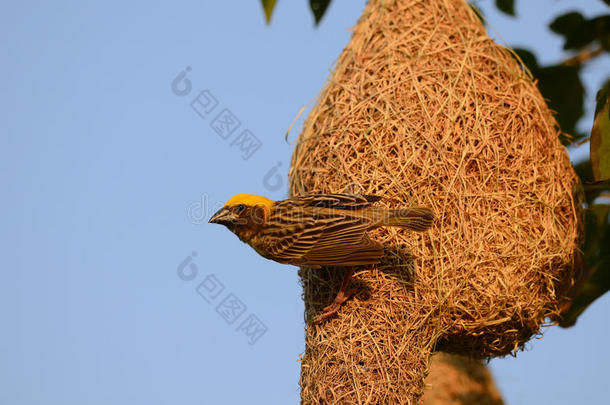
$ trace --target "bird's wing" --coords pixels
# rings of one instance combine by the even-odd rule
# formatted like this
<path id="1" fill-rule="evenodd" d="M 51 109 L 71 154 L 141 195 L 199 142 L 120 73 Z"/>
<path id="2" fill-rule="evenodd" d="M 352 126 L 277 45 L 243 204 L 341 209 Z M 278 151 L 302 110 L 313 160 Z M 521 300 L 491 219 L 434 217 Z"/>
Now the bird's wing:
<path id="1" fill-rule="evenodd" d="M 343 261 L 360 249 L 364 249 L 362 255 L 366 256 L 367 250 L 373 257 L 362 257 L 361 264 L 376 263 L 383 252 L 383 248 L 377 244 L 375 249 L 371 249 L 370 244 L 363 242 L 366 230 L 371 226 L 368 219 L 362 217 L 349 215 L 349 211 L 300 209 L 290 204 L 277 206 L 273 213 L 268 219 L 265 233 L 267 241 L 266 251 L 272 259 L 285 263 L 298 264 L 343 265 Z"/>
<path id="2" fill-rule="evenodd" d="M 349 266 L 373 264 L 377 264 L 384 255 L 383 247 L 380 243 L 370 240 L 365 234 L 356 246 L 351 249 L 314 249 L 305 256 L 306 261 L 302 264 L 315 265 L 340 266 Z"/>
<path id="3" fill-rule="evenodd" d="M 349 194 L 334 193 L 330 194 L 310 194 L 294 197 L 289 200 L 285 200 L 304 206 L 324 208 L 331 208 L 352 210 L 365 208 L 369 206 L 373 203 L 379 201 L 382 197 L 373 195 Z"/>

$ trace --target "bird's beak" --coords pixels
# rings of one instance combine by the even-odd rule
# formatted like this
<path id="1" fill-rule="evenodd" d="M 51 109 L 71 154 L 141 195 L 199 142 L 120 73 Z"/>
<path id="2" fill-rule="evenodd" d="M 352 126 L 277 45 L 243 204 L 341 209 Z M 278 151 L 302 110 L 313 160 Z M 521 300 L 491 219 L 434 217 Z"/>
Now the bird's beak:
<path id="1" fill-rule="evenodd" d="M 223 207 L 219 210 L 210 218 L 209 223 L 221 224 L 225 225 L 233 222 L 234 218 L 231 212 Z"/>

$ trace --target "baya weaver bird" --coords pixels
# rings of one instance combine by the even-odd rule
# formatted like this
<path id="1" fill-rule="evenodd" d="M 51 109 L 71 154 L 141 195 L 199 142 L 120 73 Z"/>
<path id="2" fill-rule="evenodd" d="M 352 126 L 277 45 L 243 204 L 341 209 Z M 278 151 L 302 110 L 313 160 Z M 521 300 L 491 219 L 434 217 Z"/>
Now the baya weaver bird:
<path id="1" fill-rule="evenodd" d="M 319 323 L 335 314 L 352 293 L 346 290 L 354 270 L 353 266 L 378 264 L 384 254 L 383 245 L 370 239 L 366 232 L 382 226 L 395 226 L 417 231 L 424 231 L 430 227 L 434 217 L 429 208 L 389 209 L 373 205 L 382 197 L 370 195 L 344 194 L 314 194 L 295 197 L 279 201 L 274 201 L 261 196 L 246 194 L 237 194 L 227 201 L 224 206 L 213 215 L 209 222 L 224 225 L 262 256 L 280 263 L 302 266 L 341 266 L 348 267 L 341 287 L 333 303 L 325 308 L 313 322 Z"/>

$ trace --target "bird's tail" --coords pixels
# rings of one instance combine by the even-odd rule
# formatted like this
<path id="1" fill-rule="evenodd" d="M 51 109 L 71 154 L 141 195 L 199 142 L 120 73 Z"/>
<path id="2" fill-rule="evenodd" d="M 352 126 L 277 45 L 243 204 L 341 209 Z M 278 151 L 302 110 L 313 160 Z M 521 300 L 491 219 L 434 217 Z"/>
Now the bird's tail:
<path id="1" fill-rule="evenodd" d="M 416 231 L 424 231 L 430 227 L 434 219 L 434 216 L 431 210 L 427 208 L 411 208 L 407 209 L 391 209 L 386 211 L 381 222 L 381 226 L 394 226 L 407 228 Z"/>

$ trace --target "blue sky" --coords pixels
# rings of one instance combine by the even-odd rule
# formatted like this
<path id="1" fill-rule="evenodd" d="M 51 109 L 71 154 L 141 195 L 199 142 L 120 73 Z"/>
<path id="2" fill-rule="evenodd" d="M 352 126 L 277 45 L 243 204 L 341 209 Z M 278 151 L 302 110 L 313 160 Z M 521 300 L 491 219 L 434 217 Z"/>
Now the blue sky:
<path id="1" fill-rule="evenodd" d="M 3 187 L 0 203 L 0 268 L 0 404 L 286 404 L 298 402 L 299 355 L 304 351 L 303 306 L 296 268 L 263 260 L 226 230 L 203 222 L 221 202 L 237 192 L 261 193 L 275 199 L 284 198 L 293 138 L 299 133 L 299 120 L 287 140 L 284 135 L 302 107 L 311 107 L 364 5 L 364 1 L 334 1 L 321 25 L 315 29 L 305 1 L 279 1 L 271 26 L 265 26 L 258 0 L 239 3 L 200 0 L 172 2 L 5 2 L 0 5 L 0 111 L 0 183 Z M 609 299 L 605 296 L 589 309 L 571 330 L 552 328 L 515 359 L 492 360 L 491 366 L 507 403 L 606 403 L 610 358 L 607 348 Z M 577 0 L 517 2 L 520 22 L 497 14 L 488 0 L 477 2 L 505 42 L 519 46 L 533 43 L 542 63 L 562 60 L 561 41 L 538 23 L 538 18 L 581 6 Z M 609 67 L 607 57 L 592 64 L 585 73 L 591 99 Z M 239 124 L 231 134 L 213 121 L 221 112 Z M 175 77 L 188 68 L 189 92 L 183 85 L 171 87 Z M 590 0 L 585 14 L 594 15 L 605 7 L 601 1 Z M 240 317 L 227 316 L 231 304 Z M 590 112 L 582 127 L 591 125 Z"/>

